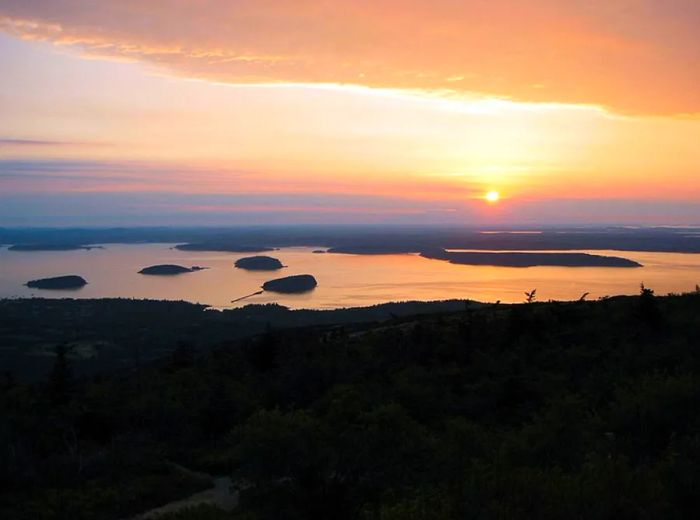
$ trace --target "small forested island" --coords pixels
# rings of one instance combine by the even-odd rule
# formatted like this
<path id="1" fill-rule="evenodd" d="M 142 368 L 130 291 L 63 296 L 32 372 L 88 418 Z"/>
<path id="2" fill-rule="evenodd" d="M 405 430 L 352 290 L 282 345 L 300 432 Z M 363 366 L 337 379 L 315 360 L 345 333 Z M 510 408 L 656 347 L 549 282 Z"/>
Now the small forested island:
<path id="1" fill-rule="evenodd" d="M 201 242 L 197 243 L 191 243 L 179 244 L 175 246 L 175 249 L 185 251 L 206 251 L 221 252 L 244 253 L 254 253 L 275 251 L 275 248 L 264 246 L 257 246 L 234 244 L 226 242 Z"/>
<path id="2" fill-rule="evenodd" d="M 313 290 L 317 285 L 317 281 L 312 275 L 304 274 L 285 277 L 268 281 L 263 284 L 262 288 L 267 291 L 282 293 L 303 293 Z"/>
<path id="3" fill-rule="evenodd" d="M 55 290 L 76 289 L 83 287 L 88 283 L 85 279 L 80 276 L 74 275 L 65 275 L 67 276 L 62 276 L 40 279 L 29 281 L 25 285 L 30 288 Z"/>
<path id="4" fill-rule="evenodd" d="M 327 250 L 321 249 L 317 249 L 312 251 L 313 254 L 323 254 L 327 253 Z"/>
<path id="5" fill-rule="evenodd" d="M 147 267 L 139 271 L 139 274 L 150 275 L 175 275 L 203 270 L 206 267 L 194 266 L 189 268 L 183 266 L 171 264 L 162 264 Z"/>
<path id="6" fill-rule="evenodd" d="M 64 251 L 81 250 L 102 249 L 102 246 L 64 243 L 35 243 L 33 244 L 14 244 L 7 249 L 10 251 L 26 252 L 33 251 Z"/>
<path id="7" fill-rule="evenodd" d="M 441 249 L 422 251 L 421 256 L 431 259 L 445 260 L 453 264 L 474 265 L 482 265 L 512 267 L 556 266 L 565 267 L 605 267 L 628 268 L 643 267 L 639 262 L 620 257 L 596 255 L 584 253 L 558 252 L 484 252 L 480 251 L 468 252 L 454 252 Z"/>
<path id="8" fill-rule="evenodd" d="M 277 270 L 283 268 L 284 266 L 279 259 L 267 256 L 261 256 L 246 257 L 239 259 L 235 262 L 235 267 L 246 270 L 260 270 L 264 271 L 271 270 Z"/>

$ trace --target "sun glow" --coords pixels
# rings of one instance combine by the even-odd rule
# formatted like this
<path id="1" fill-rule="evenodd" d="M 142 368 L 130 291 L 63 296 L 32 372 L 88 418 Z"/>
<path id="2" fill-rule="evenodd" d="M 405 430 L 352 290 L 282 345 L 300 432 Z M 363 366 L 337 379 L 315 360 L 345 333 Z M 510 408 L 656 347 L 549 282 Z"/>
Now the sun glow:
<path id="1" fill-rule="evenodd" d="M 500 194 L 496 191 L 488 191 L 484 197 L 487 202 L 491 203 L 495 203 L 499 201 L 500 199 Z"/>

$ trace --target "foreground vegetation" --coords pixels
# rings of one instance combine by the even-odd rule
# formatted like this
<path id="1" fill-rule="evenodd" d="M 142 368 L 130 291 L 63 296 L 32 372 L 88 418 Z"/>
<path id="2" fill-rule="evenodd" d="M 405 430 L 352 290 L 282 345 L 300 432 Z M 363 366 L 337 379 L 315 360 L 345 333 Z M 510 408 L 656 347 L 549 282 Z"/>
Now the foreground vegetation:
<path id="1" fill-rule="evenodd" d="M 182 343 L 165 359 L 111 376 L 75 378 L 66 348 L 56 348 L 52 369 L 43 382 L 29 384 L 7 379 L 0 391 L 0 517 L 23 519 L 113 519 L 126 517 L 205 488 L 208 484 L 180 467 L 233 477 L 240 489 L 240 506 L 230 513 L 207 505 L 171 514 L 167 518 L 427 520 L 458 518 L 686 518 L 696 515 L 700 500 L 700 293 L 658 298 L 645 288 L 638 297 L 619 297 L 596 302 L 536 303 L 533 291 L 524 305 L 498 305 L 417 317 L 397 317 L 380 324 L 276 330 L 197 354 L 192 344 Z"/>
<path id="2" fill-rule="evenodd" d="M 164 301 L 121 299 L 0 299 L 0 373 L 17 380 L 43 380 L 53 365 L 56 345 L 68 346 L 74 375 L 80 378 L 118 371 L 137 370 L 150 361 L 170 356 L 180 343 L 189 343 L 201 352 L 214 346 L 261 334 L 270 329 L 312 326 L 332 327 L 341 324 L 374 323 L 394 317 L 463 309 L 468 302 L 457 300 L 429 302 L 397 302 L 357 308 L 329 310 L 292 310 L 276 304 L 253 305 L 222 311 L 209 310 L 207 306 L 179 301 Z"/>

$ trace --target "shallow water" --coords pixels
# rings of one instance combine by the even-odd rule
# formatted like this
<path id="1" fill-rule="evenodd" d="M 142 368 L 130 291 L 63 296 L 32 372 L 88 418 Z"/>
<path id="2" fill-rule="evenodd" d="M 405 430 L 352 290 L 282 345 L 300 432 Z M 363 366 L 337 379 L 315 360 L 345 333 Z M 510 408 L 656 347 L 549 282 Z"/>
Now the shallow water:
<path id="1" fill-rule="evenodd" d="M 700 255 L 690 254 L 603 251 L 582 251 L 628 258 L 644 264 L 643 268 L 539 267 L 520 268 L 456 265 L 412 255 L 365 255 L 313 254 L 314 248 L 286 248 L 270 253 L 289 267 L 273 272 L 252 272 L 233 268 L 235 260 L 250 254 L 181 251 L 172 249 L 172 244 L 106 244 L 103 249 L 41 252 L 19 252 L 0 249 L 0 297 L 98 298 L 103 297 L 120 297 L 183 300 L 208 304 L 218 308 L 240 306 L 249 303 L 278 303 L 294 308 L 331 308 L 369 305 L 391 301 L 463 298 L 484 301 L 518 302 L 524 300 L 524 292 L 537 288 L 538 300 L 576 300 L 586 291 L 591 299 L 599 296 L 637 293 L 641 282 L 661 294 L 692 291 L 700 281 Z M 314 275 L 320 285 L 313 291 L 299 296 L 264 293 L 231 305 L 230 300 L 258 291 L 264 281 L 277 277 L 306 273 Z M 76 273 L 88 280 L 89 285 L 74 291 L 53 291 L 30 289 L 23 286 L 28 280 Z M 209 266 L 207 270 L 168 277 L 146 276 L 136 273 L 144 267 L 163 263 Z"/>

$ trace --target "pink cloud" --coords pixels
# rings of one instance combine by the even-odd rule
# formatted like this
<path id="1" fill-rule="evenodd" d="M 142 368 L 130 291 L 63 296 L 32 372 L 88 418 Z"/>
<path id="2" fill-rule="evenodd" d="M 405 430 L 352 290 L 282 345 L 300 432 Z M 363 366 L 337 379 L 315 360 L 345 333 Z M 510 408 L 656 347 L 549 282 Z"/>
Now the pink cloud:
<path id="1" fill-rule="evenodd" d="M 228 82 L 328 82 L 399 88 L 475 92 L 530 101 L 598 104 L 629 112 L 667 114 L 700 113 L 700 39 L 696 36 L 700 20 L 700 3 L 695 0 L 668 0 L 663 2 L 591 0 L 463 0 L 364 0 L 350 1 L 293 0 L 201 0 L 142 1 L 132 0 L 27 0 L 20 2 L 0 0 L 0 28 L 22 37 L 45 40 L 75 48 L 87 54 L 142 61 L 162 66 L 177 74 Z"/>

